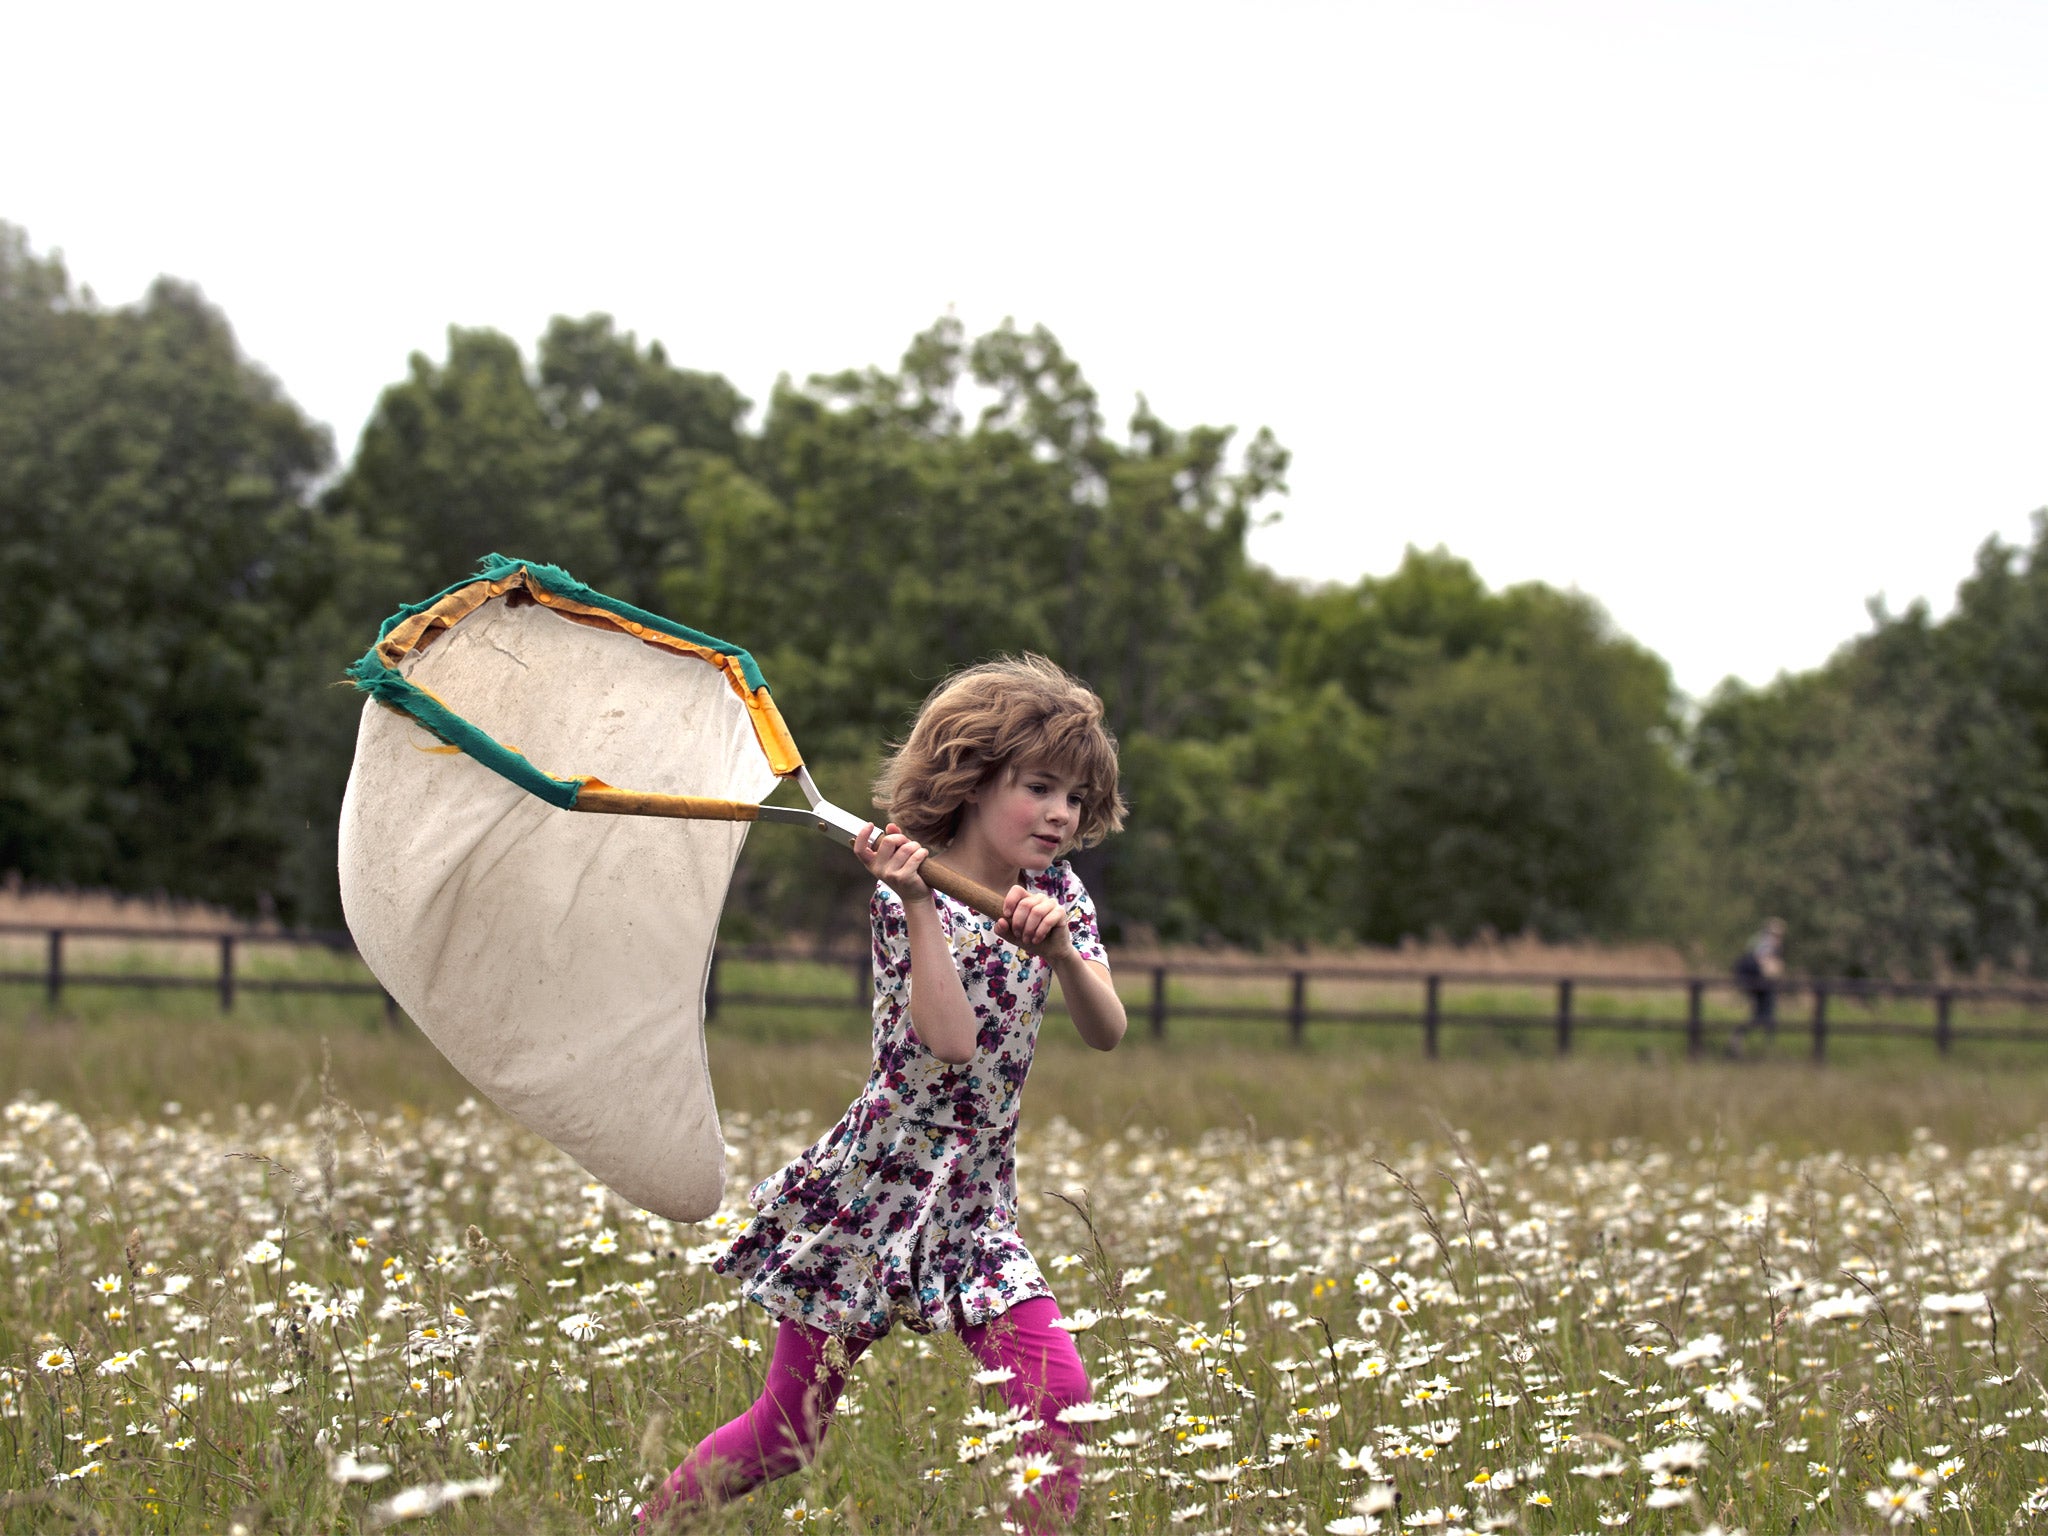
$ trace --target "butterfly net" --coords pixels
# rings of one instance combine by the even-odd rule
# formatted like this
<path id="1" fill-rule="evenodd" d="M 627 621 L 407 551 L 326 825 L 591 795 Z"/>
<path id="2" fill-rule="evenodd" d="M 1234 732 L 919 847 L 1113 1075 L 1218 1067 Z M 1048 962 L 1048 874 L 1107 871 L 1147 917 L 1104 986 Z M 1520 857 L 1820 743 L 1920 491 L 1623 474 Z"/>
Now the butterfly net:
<path id="1" fill-rule="evenodd" d="M 744 651 L 594 592 L 554 568 L 492 556 L 478 577 L 397 614 L 350 675 L 368 692 L 340 823 L 339 868 L 343 909 L 362 956 L 399 1005 L 476 1088 L 635 1205 L 680 1220 L 701 1220 L 720 1205 L 726 1163 L 703 1041 L 703 1002 L 720 911 L 748 823 L 565 813 L 624 784 L 642 793 L 756 803 L 800 763 L 751 658 Z"/>

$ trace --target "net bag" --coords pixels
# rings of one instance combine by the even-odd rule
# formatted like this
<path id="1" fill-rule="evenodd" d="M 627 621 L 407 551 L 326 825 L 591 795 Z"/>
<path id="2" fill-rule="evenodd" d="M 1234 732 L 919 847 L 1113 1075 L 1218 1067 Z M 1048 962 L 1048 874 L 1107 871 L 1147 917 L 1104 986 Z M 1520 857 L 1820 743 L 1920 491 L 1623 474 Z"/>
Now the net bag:
<path id="1" fill-rule="evenodd" d="M 338 870 L 346 920 L 369 967 L 417 1025 L 480 1092 L 633 1204 L 676 1220 L 700 1220 L 718 1209 L 726 1166 L 702 1031 L 704 996 L 720 911 L 747 829 L 746 814 L 801 763 L 751 657 L 743 650 L 592 591 L 553 567 L 491 556 L 477 577 L 395 615 L 350 675 L 368 693 L 341 815 Z M 572 815 L 570 810 L 646 810 L 655 815 Z"/>

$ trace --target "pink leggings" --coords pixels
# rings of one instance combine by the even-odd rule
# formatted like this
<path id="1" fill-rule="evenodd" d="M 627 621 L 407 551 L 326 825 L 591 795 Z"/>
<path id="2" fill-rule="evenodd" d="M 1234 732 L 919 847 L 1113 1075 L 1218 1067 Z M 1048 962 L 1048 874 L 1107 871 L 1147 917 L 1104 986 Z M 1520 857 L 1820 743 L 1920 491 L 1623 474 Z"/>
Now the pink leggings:
<path id="1" fill-rule="evenodd" d="M 646 1536 L 672 1508 L 730 1500 L 813 1459 L 846 1382 L 846 1369 L 835 1369 L 826 1361 L 827 1334 L 784 1319 L 780 1325 L 762 1393 L 751 1409 L 705 1437 L 642 1509 L 638 1529 Z M 1020 1499 L 1011 1514 L 1028 1531 L 1056 1530 L 1070 1521 L 1078 1506 L 1081 1482 L 1074 1446 L 1080 1437 L 1074 1427 L 1057 1422 L 1060 1409 L 1090 1400 L 1090 1385 L 1071 1336 L 1051 1324 L 1061 1313 L 1051 1297 L 1024 1300 L 990 1322 L 961 1329 L 960 1339 L 986 1369 L 1007 1368 L 1015 1374 L 1001 1385 L 1007 1402 L 1044 1425 L 1017 1442 L 1019 1452 L 1052 1455 L 1061 1468 Z M 871 1341 L 847 1337 L 842 1340 L 848 1369 Z"/>

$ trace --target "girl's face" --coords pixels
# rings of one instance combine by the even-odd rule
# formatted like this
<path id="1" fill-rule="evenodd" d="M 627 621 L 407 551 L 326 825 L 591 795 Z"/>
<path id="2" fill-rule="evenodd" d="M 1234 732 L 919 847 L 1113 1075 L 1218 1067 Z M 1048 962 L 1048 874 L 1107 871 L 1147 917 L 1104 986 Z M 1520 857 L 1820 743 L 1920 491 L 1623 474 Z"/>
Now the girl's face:
<path id="1" fill-rule="evenodd" d="M 965 856 L 1003 867 L 1038 873 L 1048 868 L 1077 829 L 1085 786 L 1078 780 L 1051 769 L 1028 767 L 1002 773 L 970 795 L 954 845 Z"/>

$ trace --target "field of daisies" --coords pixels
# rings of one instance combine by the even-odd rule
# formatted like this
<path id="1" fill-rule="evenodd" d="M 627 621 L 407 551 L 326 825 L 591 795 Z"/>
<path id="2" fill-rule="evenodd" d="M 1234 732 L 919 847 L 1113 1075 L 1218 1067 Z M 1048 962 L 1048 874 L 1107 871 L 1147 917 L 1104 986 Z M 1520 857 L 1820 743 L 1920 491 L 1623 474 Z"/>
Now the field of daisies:
<path id="1" fill-rule="evenodd" d="M 1053 1278 L 1093 1379 L 1079 1529 L 1097 1531 L 1673 1533 L 1843 1530 L 1992 1533 L 2048 1520 L 2048 1401 L 2042 1383 L 2048 1144 L 2034 1138 L 1962 1154 L 1922 1135 L 1905 1154 L 1857 1160 L 1536 1145 L 1479 1156 L 1465 1138 L 1378 1150 L 1216 1133 L 1185 1144 L 1134 1132 L 1097 1140 L 1027 1117 L 1019 1180 L 1025 1234 Z M 632 1209 L 484 1107 L 444 1116 L 363 1116 L 330 1099 L 297 1120 L 271 1110 L 97 1123 L 33 1096 L 7 1105 L 0 1140 L 7 1273 L 0 1327 L 0 1530 L 242 1531 L 633 1530 L 635 1507 L 697 1437 L 752 1401 L 771 1330 L 708 1265 L 744 1214 L 744 1190 L 821 1128 L 805 1116 L 729 1116 L 729 1206 L 714 1222 L 684 1229 Z M 692 1530 L 998 1531 L 1036 1467 L 1016 1449 L 1026 1432 L 953 1339 L 899 1332 L 864 1357 L 817 1464 L 734 1505 L 690 1517 Z"/>

